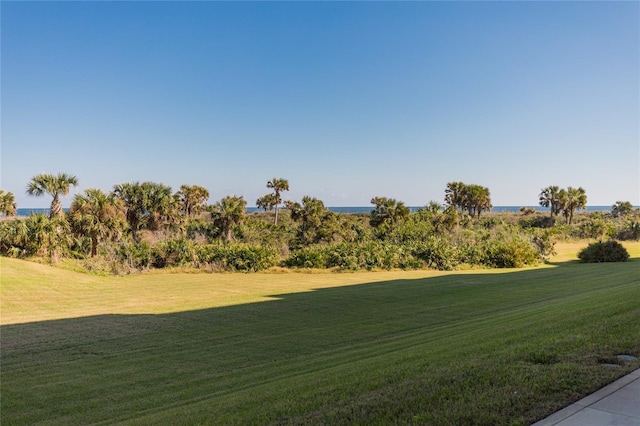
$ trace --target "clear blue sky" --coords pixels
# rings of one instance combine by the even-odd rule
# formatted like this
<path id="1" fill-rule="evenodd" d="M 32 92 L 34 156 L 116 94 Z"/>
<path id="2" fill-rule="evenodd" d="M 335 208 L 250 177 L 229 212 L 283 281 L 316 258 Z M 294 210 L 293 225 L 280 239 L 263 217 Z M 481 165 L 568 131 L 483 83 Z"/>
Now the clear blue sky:
<path id="1" fill-rule="evenodd" d="M 75 173 L 81 184 L 72 194 L 93 187 L 109 191 L 116 183 L 140 181 L 162 182 L 177 190 L 181 184 L 198 184 L 209 188 L 212 203 L 227 195 L 244 195 L 250 206 L 267 191 L 266 182 L 275 176 L 289 179 L 291 190 L 284 198 L 298 200 L 304 195 L 316 196 L 330 206 L 366 206 L 374 195 L 392 197 L 418 207 L 432 200 L 442 202 L 447 181 L 461 181 L 489 186 L 494 205 L 536 205 L 539 191 L 549 185 L 585 187 L 590 205 L 610 205 L 620 199 L 640 205 L 640 2 L 73 2 L 1 2 L 2 188 L 15 193 L 18 207 L 47 207 L 51 199 L 25 196 L 26 183 L 37 173 Z"/>

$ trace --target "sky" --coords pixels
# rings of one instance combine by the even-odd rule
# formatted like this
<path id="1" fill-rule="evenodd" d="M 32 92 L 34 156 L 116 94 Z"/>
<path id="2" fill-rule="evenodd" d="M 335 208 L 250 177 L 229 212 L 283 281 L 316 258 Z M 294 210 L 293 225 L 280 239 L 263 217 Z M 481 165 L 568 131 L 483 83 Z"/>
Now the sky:
<path id="1" fill-rule="evenodd" d="M 77 176 L 80 184 L 62 202 L 68 207 L 74 195 L 92 187 L 110 191 L 116 183 L 151 181 L 177 189 L 184 184 L 207 187 L 212 203 L 228 195 L 242 195 L 252 207 L 258 197 L 270 192 L 265 183 L 275 177 L 288 179 L 291 188 L 283 198 L 299 201 L 305 194 L 323 200 L 326 206 L 367 206 L 374 195 L 395 198 L 410 206 L 425 206 L 431 199 L 442 203 L 447 182 L 457 181 L 489 187 L 494 206 L 537 205 L 541 189 L 550 185 L 584 187 L 590 205 L 610 205 L 619 200 L 640 204 L 640 2 L 208 2 L 32 2 L 0 1 L 1 37 L 1 188 L 14 193 L 19 208 L 49 207 L 50 198 L 25 195 L 26 184 L 37 174 L 65 172 Z"/>

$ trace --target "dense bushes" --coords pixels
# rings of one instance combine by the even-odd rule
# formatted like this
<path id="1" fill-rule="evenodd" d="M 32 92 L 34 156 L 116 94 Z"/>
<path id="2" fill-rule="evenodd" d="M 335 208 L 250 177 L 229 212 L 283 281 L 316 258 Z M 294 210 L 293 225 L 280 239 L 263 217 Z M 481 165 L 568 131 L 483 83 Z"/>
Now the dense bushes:
<path id="1" fill-rule="evenodd" d="M 152 246 L 144 242 L 123 244 L 118 246 L 115 251 L 118 261 L 130 269 L 145 269 L 151 267 L 159 268 L 172 267 L 208 267 L 213 270 L 226 271 L 254 272 L 267 269 L 278 264 L 279 260 L 279 255 L 276 249 L 272 248 L 242 244 L 196 244 L 189 240 L 179 238 L 163 241 Z"/>
<path id="2" fill-rule="evenodd" d="M 555 240 L 615 237 L 619 239 L 640 239 L 640 211 L 617 219 L 607 212 L 578 215 L 573 225 L 553 224 L 546 215 L 535 213 L 525 216 L 507 213 L 475 219 L 455 211 L 441 210 L 438 205 L 430 206 L 388 226 L 372 228 L 369 215 L 341 215 L 317 209 L 311 198 L 295 211 L 283 210 L 278 226 L 273 224 L 269 213 L 253 213 L 232 229 L 233 241 L 223 241 L 219 231 L 207 215 L 190 218 L 180 227 L 155 231 L 146 230 L 139 232 L 137 242 L 123 228 L 116 238 L 102 239 L 98 248 L 98 256 L 90 259 L 92 246 L 90 237 L 71 233 L 66 217 L 51 219 L 39 214 L 23 219 L 0 222 L 0 254 L 18 257 L 41 256 L 55 260 L 60 257 L 74 257 L 88 269 L 120 274 L 153 268 L 196 268 L 212 271 L 260 271 L 279 265 L 284 267 L 347 270 L 408 269 L 428 268 L 442 270 L 476 267 L 509 268 L 536 264 L 553 254 Z M 584 253 L 584 261 L 611 261 L 621 259 L 615 248 L 604 248 L 605 254 L 593 249 Z"/>
<path id="3" fill-rule="evenodd" d="M 581 261 L 586 263 L 609 262 L 623 262 L 629 260 L 629 253 L 619 242 L 611 240 L 604 242 L 600 241 L 591 244 L 579 252 L 578 256 Z"/>
<path id="4" fill-rule="evenodd" d="M 467 242 L 457 243 L 446 237 L 431 236 L 423 240 L 402 244 L 375 241 L 357 244 L 348 244 L 344 243 L 327 246 L 311 246 L 292 252 L 289 258 L 284 262 L 284 266 L 302 268 L 337 268 L 342 270 L 377 269 L 413 269 L 425 267 L 441 270 L 452 270 L 462 265 L 505 268 L 518 267 L 535 264 L 541 261 L 542 257 L 531 242 L 523 238 L 515 238 L 508 240 L 488 239 L 484 241 L 471 243 Z"/>
<path id="5" fill-rule="evenodd" d="M 343 270 L 401 269 L 415 269 L 425 265 L 414 257 L 408 248 L 402 246 L 376 241 L 371 241 L 364 243 L 342 243 L 324 246 L 311 246 L 292 252 L 288 259 L 283 262 L 286 267 L 306 268 L 337 268 Z"/>
<path id="6" fill-rule="evenodd" d="M 216 244 L 199 245 L 197 248 L 197 254 L 199 262 L 210 265 L 217 270 L 231 271 L 254 272 L 270 268 L 277 265 L 279 258 L 278 252 L 275 248 L 259 246 L 254 246 L 242 244 Z"/>

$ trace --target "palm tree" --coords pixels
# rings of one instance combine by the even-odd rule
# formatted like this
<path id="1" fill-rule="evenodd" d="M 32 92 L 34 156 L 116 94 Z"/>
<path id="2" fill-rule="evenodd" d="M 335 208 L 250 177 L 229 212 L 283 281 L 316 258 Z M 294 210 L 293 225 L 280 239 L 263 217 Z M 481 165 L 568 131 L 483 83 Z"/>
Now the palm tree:
<path id="1" fill-rule="evenodd" d="M 476 216 L 479 218 L 483 210 L 489 210 L 492 208 L 489 189 L 480 185 L 473 184 L 464 186 L 463 192 L 464 204 L 467 209 L 469 214 L 471 217 Z"/>
<path id="2" fill-rule="evenodd" d="M 43 256 L 49 255 L 52 262 L 55 262 L 69 246 L 70 242 L 69 222 L 60 215 L 49 217 L 42 214 L 30 215 L 24 222 L 27 229 L 27 235 L 28 247 L 26 251 Z"/>
<path id="3" fill-rule="evenodd" d="M 17 210 L 17 206 L 15 202 L 15 198 L 13 192 L 5 192 L 4 190 L 0 190 L 0 215 L 5 214 L 3 215 L 10 216 L 15 216 Z"/>
<path id="4" fill-rule="evenodd" d="M 113 194 L 118 198 L 122 200 L 126 218 L 131 230 L 133 238 L 135 242 L 140 242 L 138 231 L 142 228 L 146 221 L 147 229 L 154 230 L 158 230 L 164 225 L 172 223 L 176 221 L 177 204 L 177 198 L 173 195 L 170 187 L 160 184 L 152 182 L 146 182 L 142 183 L 136 182 L 120 184 L 114 186 Z"/>
<path id="5" fill-rule="evenodd" d="M 370 222 L 373 227 L 377 227 L 383 224 L 390 226 L 408 218 L 410 214 L 410 209 L 405 206 L 403 202 L 394 199 L 383 197 L 374 197 L 371 201 L 375 206 L 371 213 Z"/>
<path id="6" fill-rule="evenodd" d="M 298 242 L 302 245 L 306 245 L 318 243 L 323 240 L 330 241 L 335 233 L 340 227 L 333 215 L 332 211 L 327 210 L 323 202 L 316 198 L 308 196 L 304 196 L 301 204 L 296 202 L 288 201 L 286 203 L 287 207 L 290 211 L 292 220 L 301 223 L 297 230 L 297 234 Z"/>
<path id="7" fill-rule="evenodd" d="M 562 210 L 560 206 L 561 199 L 560 198 L 560 188 L 557 186 L 549 186 L 544 188 L 539 195 L 539 204 L 544 207 L 550 207 L 550 216 L 552 217 L 557 214 Z"/>
<path id="8" fill-rule="evenodd" d="M 449 182 L 445 190 L 445 204 L 450 207 L 457 209 L 462 212 L 466 210 L 471 217 L 477 216 L 479 219 L 481 212 L 492 208 L 489 188 L 474 184 L 466 184 L 462 182 Z"/>
<path id="9" fill-rule="evenodd" d="M 221 229 L 223 234 L 228 242 L 233 241 L 232 232 L 233 226 L 240 224 L 244 219 L 246 208 L 246 200 L 241 196 L 227 196 L 222 199 L 213 206 L 212 207 L 211 216 L 215 226 Z"/>
<path id="10" fill-rule="evenodd" d="M 464 190 L 467 185 L 462 182 L 448 182 L 445 191 L 445 204 L 447 205 L 461 210 L 465 208 L 464 195 Z"/>
<path id="11" fill-rule="evenodd" d="M 56 175 L 48 174 L 41 174 L 34 177 L 32 179 L 27 186 L 26 194 L 37 196 L 41 196 L 46 193 L 53 197 L 50 210 L 50 218 L 63 214 L 60 196 L 64 196 L 68 195 L 71 186 L 78 186 L 78 179 L 74 176 L 64 173 L 60 173 Z"/>
<path id="12" fill-rule="evenodd" d="M 616 201 L 616 203 L 612 206 L 612 210 L 611 210 L 613 218 L 622 217 L 628 215 L 633 211 L 633 205 L 628 201 Z"/>
<path id="13" fill-rule="evenodd" d="M 178 196 L 179 200 L 180 208 L 187 217 L 198 214 L 209 197 L 209 191 L 204 187 L 196 185 L 182 185 L 176 195 Z"/>
<path id="14" fill-rule="evenodd" d="M 30 252 L 28 251 L 31 246 L 29 239 L 29 231 L 27 225 L 27 220 L 14 220 L 12 221 L 4 222 L 0 223 L 0 252 L 11 257 L 19 257 L 25 255 L 30 255 L 35 254 L 35 251 Z"/>
<path id="15" fill-rule="evenodd" d="M 270 193 L 261 197 L 256 200 L 256 206 L 260 208 L 263 208 L 266 213 L 267 209 L 269 211 L 274 210 L 272 209 L 276 206 L 275 195 Z"/>
<path id="16" fill-rule="evenodd" d="M 138 230 L 140 229 L 143 216 L 147 210 L 147 204 L 142 185 L 138 182 L 133 183 L 127 183 L 115 185 L 113 191 L 114 196 L 121 200 L 124 210 L 126 220 L 130 228 L 134 241 L 139 242 Z"/>
<path id="17" fill-rule="evenodd" d="M 573 217 L 575 210 L 580 209 L 585 209 L 587 201 L 586 191 L 581 187 L 577 188 L 569 187 L 564 192 L 562 196 L 562 209 L 564 210 L 564 214 L 567 219 L 567 223 L 570 224 L 572 223 Z"/>
<path id="18" fill-rule="evenodd" d="M 158 231 L 166 226 L 175 224 L 179 219 L 179 202 L 178 197 L 173 194 L 171 187 L 162 184 L 150 182 L 146 182 L 141 185 L 146 195 L 148 217 L 147 228 L 152 231 Z"/>
<path id="19" fill-rule="evenodd" d="M 79 194 L 75 196 L 70 208 L 70 214 L 72 226 L 78 233 L 88 236 L 91 240 L 91 258 L 96 256 L 99 241 L 110 237 L 115 237 L 120 234 L 124 220 L 124 216 L 120 205 L 122 201 L 115 198 L 114 194 L 107 194 L 98 189 L 87 189 L 84 195 Z"/>
<path id="20" fill-rule="evenodd" d="M 282 202 L 280 194 L 283 191 L 289 191 L 289 184 L 287 180 L 282 178 L 273 178 L 272 180 L 267 182 L 267 188 L 273 189 L 274 200 L 275 214 L 274 225 L 277 225 L 278 217 L 278 207 Z"/>

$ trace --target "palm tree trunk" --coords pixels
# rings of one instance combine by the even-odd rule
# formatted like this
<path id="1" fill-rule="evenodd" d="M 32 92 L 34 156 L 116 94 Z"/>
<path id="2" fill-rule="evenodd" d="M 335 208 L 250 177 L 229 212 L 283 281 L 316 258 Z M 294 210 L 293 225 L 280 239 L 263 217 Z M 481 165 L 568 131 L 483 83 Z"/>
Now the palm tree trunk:
<path id="1" fill-rule="evenodd" d="M 91 239 L 92 246 L 91 247 L 91 257 L 95 257 L 97 254 L 98 240 L 96 236 L 92 236 Z"/>
<path id="2" fill-rule="evenodd" d="M 62 214 L 62 208 L 61 203 L 57 194 L 55 194 L 51 204 L 50 214 L 49 217 L 52 218 Z"/>

